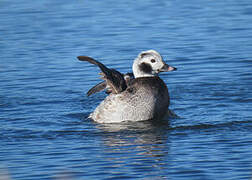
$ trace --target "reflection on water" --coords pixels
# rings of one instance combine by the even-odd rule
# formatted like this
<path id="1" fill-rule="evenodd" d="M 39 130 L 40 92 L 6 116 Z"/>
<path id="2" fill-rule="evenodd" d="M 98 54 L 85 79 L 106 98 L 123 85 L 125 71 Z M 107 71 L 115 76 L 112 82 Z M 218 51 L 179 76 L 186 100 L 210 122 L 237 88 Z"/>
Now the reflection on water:
<path id="1" fill-rule="evenodd" d="M 122 167 L 120 168 L 125 169 L 128 165 L 132 172 L 128 174 L 141 173 L 141 171 L 148 171 L 150 177 L 155 175 L 155 177 L 162 177 L 161 171 L 166 167 L 167 163 L 166 159 L 169 153 L 169 149 L 170 144 L 169 139 L 169 123 L 155 123 L 146 121 L 146 122 L 129 123 L 119 124 L 112 124 L 96 125 L 102 132 L 102 141 L 104 144 L 104 150 L 108 161 L 112 161 L 114 165 L 112 166 Z"/>
<path id="2" fill-rule="evenodd" d="M 157 130 L 161 128 L 169 128 L 169 120 L 167 119 L 165 119 L 161 121 L 149 121 L 131 122 L 115 123 L 101 124 L 97 124 L 97 127 L 105 132 L 125 132 L 130 131 L 134 133 L 139 132 L 148 132 Z"/>
<path id="3" fill-rule="evenodd" d="M 0 179 L 3 180 L 11 180 L 9 173 L 7 169 L 8 168 L 1 168 L 0 166 Z"/>

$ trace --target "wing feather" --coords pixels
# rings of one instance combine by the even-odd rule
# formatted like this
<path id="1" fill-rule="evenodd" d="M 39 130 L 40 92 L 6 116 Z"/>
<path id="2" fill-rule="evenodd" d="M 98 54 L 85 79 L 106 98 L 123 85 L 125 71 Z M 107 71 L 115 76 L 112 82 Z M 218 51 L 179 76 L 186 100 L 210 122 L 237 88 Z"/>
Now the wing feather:
<path id="1" fill-rule="evenodd" d="M 117 94 L 123 91 L 127 88 L 126 82 L 124 78 L 124 75 L 119 72 L 118 71 L 114 69 L 110 69 L 108 68 L 103 64 L 90 57 L 86 56 L 78 56 L 77 58 L 81 61 L 86 61 L 92 64 L 97 65 L 100 69 L 102 71 L 103 75 L 102 79 L 104 79 L 109 88 L 112 90 L 112 93 Z M 104 86 L 102 84 L 100 88 L 99 85 L 97 90 L 98 90 Z M 96 85 L 93 90 L 96 91 Z"/>

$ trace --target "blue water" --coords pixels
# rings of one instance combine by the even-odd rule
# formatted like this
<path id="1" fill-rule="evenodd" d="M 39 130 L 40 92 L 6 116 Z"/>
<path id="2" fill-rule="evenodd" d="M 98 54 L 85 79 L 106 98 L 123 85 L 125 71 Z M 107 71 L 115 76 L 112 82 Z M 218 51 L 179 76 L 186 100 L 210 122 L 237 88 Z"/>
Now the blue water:
<path id="1" fill-rule="evenodd" d="M 24 180 L 65 179 L 77 180 L 82 179 L 201 179 L 250 179 L 252 175 L 252 29 L 252 0 L 203 1 L 197 0 L 156 1 L 152 0 L 124 1 L 51 1 L 1 0 L 0 5 L 0 151 L 0 179 Z M 84 55 L 91 56 L 107 65 L 124 73 L 130 71 L 133 60 L 140 51 L 154 49 L 163 55 L 167 63 L 178 68 L 178 71 L 162 74 L 161 78 L 167 83 L 171 98 L 171 109 L 181 118 L 171 118 L 160 124 L 153 124 L 146 122 L 110 125 L 102 125 L 94 123 L 87 117 L 107 94 L 101 93 L 88 97 L 84 94 L 98 82 L 98 68 L 90 64 L 78 61 L 75 56 Z"/>

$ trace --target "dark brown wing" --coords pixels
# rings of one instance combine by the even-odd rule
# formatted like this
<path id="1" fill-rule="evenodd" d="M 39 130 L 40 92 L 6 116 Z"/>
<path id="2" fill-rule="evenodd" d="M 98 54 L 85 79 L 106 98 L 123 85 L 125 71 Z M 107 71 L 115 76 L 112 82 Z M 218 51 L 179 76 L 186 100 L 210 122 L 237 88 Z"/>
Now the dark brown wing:
<path id="1" fill-rule="evenodd" d="M 105 81 L 99 83 L 93 87 L 87 92 L 87 96 L 89 96 L 96 93 L 101 91 L 105 89 L 106 89 L 106 93 L 108 94 L 112 92 L 111 88 L 107 86 L 107 82 Z M 127 73 L 122 75 L 124 75 L 124 77 L 127 87 L 130 83 L 130 81 L 134 79 L 134 77 L 133 73 Z M 103 73 L 99 73 L 102 75 L 103 75 Z"/>
<path id="2" fill-rule="evenodd" d="M 99 83 L 93 87 L 87 92 L 87 96 L 89 96 L 96 93 L 104 90 L 105 89 L 106 89 L 106 93 L 108 94 L 112 92 L 111 88 L 107 86 L 107 83 L 108 82 L 104 81 Z M 130 83 L 130 81 L 134 79 L 134 77 L 133 73 L 127 73 L 122 75 L 124 75 L 124 78 L 127 86 L 127 88 Z M 104 76 L 103 73 L 99 73 L 99 74 Z"/>
<path id="3" fill-rule="evenodd" d="M 109 87 L 112 91 L 112 93 L 117 94 L 125 90 L 127 87 L 124 77 L 124 75 L 114 69 L 110 69 L 106 67 L 106 66 L 90 57 L 86 56 L 78 56 L 77 58 L 81 61 L 86 61 L 90 63 L 98 66 L 101 70 L 104 75 L 103 79 L 104 79 Z"/>
<path id="4" fill-rule="evenodd" d="M 87 96 L 89 96 L 95 93 L 99 92 L 103 90 L 107 87 L 107 85 L 106 81 L 104 81 L 99 83 L 93 87 L 87 92 Z"/>

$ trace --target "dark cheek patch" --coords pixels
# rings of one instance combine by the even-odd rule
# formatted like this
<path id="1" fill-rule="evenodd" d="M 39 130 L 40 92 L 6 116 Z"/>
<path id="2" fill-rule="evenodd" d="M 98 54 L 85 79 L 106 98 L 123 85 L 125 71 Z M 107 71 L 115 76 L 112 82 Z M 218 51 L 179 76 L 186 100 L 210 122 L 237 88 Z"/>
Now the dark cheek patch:
<path id="1" fill-rule="evenodd" d="M 139 66 L 140 71 L 144 72 L 145 73 L 151 73 L 152 72 L 152 68 L 150 64 L 146 63 L 141 63 Z"/>

